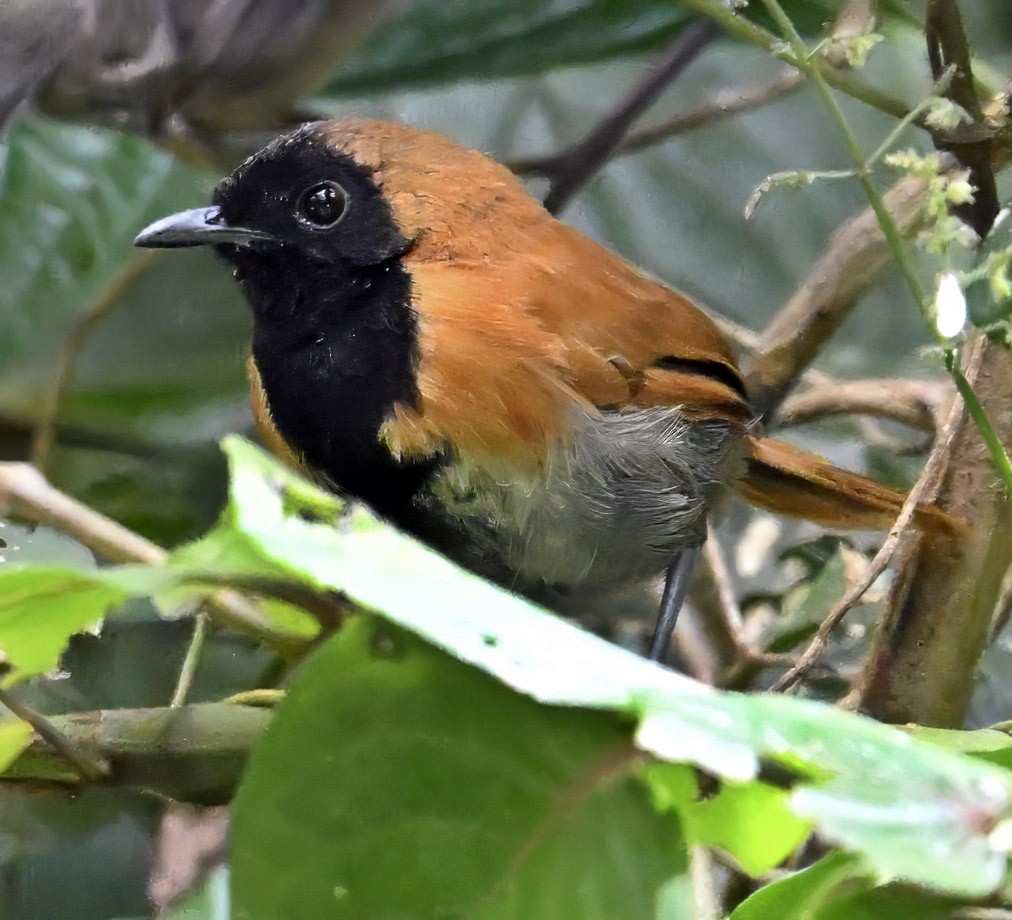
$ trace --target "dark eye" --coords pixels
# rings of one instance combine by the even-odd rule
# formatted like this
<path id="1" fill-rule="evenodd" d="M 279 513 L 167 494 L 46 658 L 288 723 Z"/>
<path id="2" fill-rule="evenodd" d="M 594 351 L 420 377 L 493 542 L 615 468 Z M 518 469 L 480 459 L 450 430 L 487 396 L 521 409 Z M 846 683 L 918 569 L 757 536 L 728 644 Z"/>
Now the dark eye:
<path id="1" fill-rule="evenodd" d="M 347 208 L 347 195 L 340 185 L 330 180 L 313 185 L 301 194 L 298 205 L 298 214 L 303 221 L 318 229 L 327 229 L 337 224 L 343 216 Z"/>

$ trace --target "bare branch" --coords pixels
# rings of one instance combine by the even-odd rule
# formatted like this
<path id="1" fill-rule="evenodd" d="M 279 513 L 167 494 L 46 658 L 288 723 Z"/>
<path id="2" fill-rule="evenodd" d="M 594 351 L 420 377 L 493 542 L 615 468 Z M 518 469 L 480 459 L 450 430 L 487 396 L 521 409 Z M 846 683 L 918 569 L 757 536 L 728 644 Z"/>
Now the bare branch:
<path id="1" fill-rule="evenodd" d="M 769 104 L 803 85 L 803 76 L 793 69 L 770 81 L 756 86 L 722 90 L 710 101 L 693 110 L 652 126 L 629 132 L 615 151 L 614 157 L 623 156 L 663 142 L 673 137 L 742 113 L 754 110 Z M 545 156 L 521 158 L 508 162 L 510 170 L 520 175 L 531 174 L 553 175 L 563 168 L 562 162 L 566 156 L 565 152 Z"/>
<path id="2" fill-rule="evenodd" d="M 941 423 L 947 406 L 951 403 L 954 393 L 952 385 L 948 381 L 904 380 L 886 378 L 846 381 L 829 381 L 788 397 L 777 414 L 777 424 L 785 426 L 800 425 L 819 419 L 841 415 L 867 415 L 892 420 L 926 432 L 934 432 Z"/>
<path id="3" fill-rule="evenodd" d="M 614 154 L 631 126 L 719 33 L 719 29 L 708 19 L 700 19 L 683 29 L 653 72 L 637 87 L 580 142 L 557 158 L 547 175 L 552 185 L 544 202 L 546 208 L 553 213 L 559 212 L 593 174 L 599 170 Z"/>

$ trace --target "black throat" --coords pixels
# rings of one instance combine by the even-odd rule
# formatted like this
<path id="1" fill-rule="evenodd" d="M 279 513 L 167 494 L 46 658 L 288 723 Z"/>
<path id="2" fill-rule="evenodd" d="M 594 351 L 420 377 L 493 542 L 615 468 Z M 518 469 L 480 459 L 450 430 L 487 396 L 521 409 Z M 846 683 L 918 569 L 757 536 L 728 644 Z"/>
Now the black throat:
<path id="1" fill-rule="evenodd" d="M 318 472 L 342 491 L 360 499 L 403 528 L 422 534 L 428 529 L 416 498 L 440 463 L 439 458 L 405 463 L 394 458 L 380 439 L 380 430 L 396 404 L 416 405 L 417 318 L 410 305 L 411 279 L 397 255 L 375 265 L 357 266 L 319 261 L 290 246 L 254 250 L 223 246 L 222 253 L 233 265 L 254 314 L 253 353 L 276 428 L 288 443 Z"/>

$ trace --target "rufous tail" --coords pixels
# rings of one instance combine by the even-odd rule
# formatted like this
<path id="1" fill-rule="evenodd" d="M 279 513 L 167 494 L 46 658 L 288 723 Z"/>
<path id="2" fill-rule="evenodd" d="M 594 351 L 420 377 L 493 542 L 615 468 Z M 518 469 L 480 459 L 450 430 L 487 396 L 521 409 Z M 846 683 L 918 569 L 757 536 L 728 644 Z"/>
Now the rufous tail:
<path id="1" fill-rule="evenodd" d="M 765 437 L 747 436 L 745 440 L 747 465 L 745 475 L 735 484 L 739 494 L 750 504 L 782 515 L 804 518 L 830 528 L 849 529 L 891 529 L 906 498 L 906 493 L 878 483 L 866 477 L 839 469 L 823 458 L 801 450 L 781 441 Z M 923 530 L 954 532 L 960 529 L 948 515 L 932 505 L 919 505 L 914 514 L 914 524 Z"/>

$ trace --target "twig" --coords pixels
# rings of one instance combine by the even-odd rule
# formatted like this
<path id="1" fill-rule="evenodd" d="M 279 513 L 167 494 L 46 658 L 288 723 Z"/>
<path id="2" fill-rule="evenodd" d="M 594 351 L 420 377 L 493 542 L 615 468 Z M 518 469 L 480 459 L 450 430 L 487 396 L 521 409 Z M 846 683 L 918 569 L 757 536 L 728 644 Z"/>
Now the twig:
<path id="1" fill-rule="evenodd" d="M 89 336 L 120 302 L 124 293 L 151 264 L 158 255 L 158 251 L 152 250 L 138 255 L 130 261 L 126 267 L 102 295 L 77 318 L 60 352 L 48 391 L 44 396 L 34 434 L 31 453 L 32 461 L 38 469 L 44 471 L 51 451 L 56 439 L 57 420 L 66 389 L 69 383 L 78 354 Z"/>
<path id="2" fill-rule="evenodd" d="M 169 706 L 174 709 L 184 705 L 189 694 L 209 630 L 209 617 L 202 607 L 196 613 L 194 620 L 194 628 Z"/>
<path id="3" fill-rule="evenodd" d="M 549 170 L 544 170 L 550 181 L 550 189 L 544 201 L 545 207 L 554 214 L 561 210 L 583 184 L 612 156 L 635 121 L 684 70 L 720 32 L 710 20 L 702 19 L 692 23 L 681 31 L 656 69 L 581 141 L 560 156 Z"/>
<path id="4" fill-rule="evenodd" d="M 929 60 L 934 78 L 938 81 L 942 74 L 951 70 L 952 75 L 943 93 L 966 112 L 975 126 L 983 126 L 983 115 L 975 86 L 970 49 L 963 27 L 961 14 L 956 0 L 928 0 L 924 28 Z M 992 165 L 991 138 L 986 136 L 971 142 L 955 142 L 936 133 L 932 136 L 937 147 L 950 152 L 968 169 L 975 192 L 973 200 L 953 208 L 954 212 L 968 223 L 982 239 L 989 232 L 1000 210 L 995 177 Z"/>
<path id="5" fill-rule="evenodd" d="M 706 847 L 696 844 L 689 847 L 689 866 L 693 897 L 693 920 L 720 920 L 724 915 L 715 877 L 716 865 L 712 855 Z"/>
<path id="6" fill-rule="evenodd" d="M 714 99 L 693 110 L 652 126 L 629 132 L 619 145 L 613 156 L 623 156 L 660 143 L 673 137 L 739 114 L 757 109 L 774 101 L 803 85 L 804 77 L 797 70 L 791 70 L 769 82 L 752 87 L 720 91 Z M 558 172 L 560 161 L 566 154 L 556 154 L 523 158 L 510 161 L 509 167 L 512 171 L 522 175 L 534 173 L 548 175 Z"/>
<path id="7" fill-rule="evenodd" d="M 101 557 L 113 563 L 139 563 L 156 566 L 165 564 L 167 557 L 165 550 L 54 488 L 34 467 L 24 463 L 1 463 L 0 468 L 0 511 L 35 523 L 44 524 L 66 533 Z M 221 624 L 250 633 L 285 653 L 305 645 L 307 640 L 285 630 L 234 591 L 221 589 L 208 598 L 212 613 Z"/>
<path id="8" fill-rule="evenodd" d="M 694 130 L 717 121 L 763 107 L 800 88 L 804 83 L 804 76 L 794 69 L 768 82 L 754 87 L 721 91 L 714 100 L 691 111 L 655 125 L 631 132 L 618 148 L 619 155 L 628 154 L 663 141 L 679 134 Z"/>
<path id="9" fill-rule="evenodd" d="M 4 512 L 55 528 L 67 534 L 106 560 L 116 563 L 136 562 L 153 565 L 165 564 L 166 555 L 165 551 L 109 518 L 78 502 L 51 486 L 37 469 L 26 463 L 0 463 L 0 507 Z"/>
<path id="10" fill-rule="evenodd" d="M 11 695 L 7 690 L 0 689 L 0 703 L 17 717 L 31 725 L 35 732 L 77 772 L 82 780 L 89 782 L 99 781 L 108 775 L 109 767 L 102 759 L 91 755 L 83 749 L 83 745 L 72 740 L 47 718 Z"/>
<path id="11" fill-rule="evenodd" d="M 934 432 L 941 421 L 940 417 L 953 396 L 952 387 L 945 381 L 911 380 L 898 380 L 888 378 L 845 381 L 833 380 L 789 396 L 777 414 L 778 425 L 789 426 L 803 424 L 818 419 L 840 415 L 869 415 L 896 421 L 925 432 Z"/>
<path id="12" fill-rule="evenodd" d="M 831 633 L 864 595 L 889 564 L 899 544 L 901 537 L 909 525 L 919 505 L 924 501 L 935 484 L 935 469 L 930 465 L 925 468 L 914 487 L 909 493 L 891 529 L 863 575 L 834 606 L 819 627 L 809 644 L 793 666 L 774 682 L 771 688 L 772 692 L 784 692 L 794 687 L 816 662 L 827 646 Z"/>

